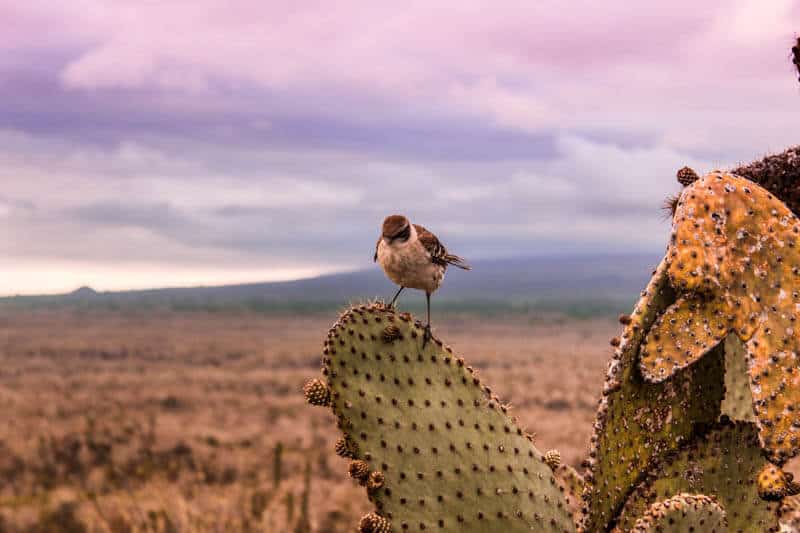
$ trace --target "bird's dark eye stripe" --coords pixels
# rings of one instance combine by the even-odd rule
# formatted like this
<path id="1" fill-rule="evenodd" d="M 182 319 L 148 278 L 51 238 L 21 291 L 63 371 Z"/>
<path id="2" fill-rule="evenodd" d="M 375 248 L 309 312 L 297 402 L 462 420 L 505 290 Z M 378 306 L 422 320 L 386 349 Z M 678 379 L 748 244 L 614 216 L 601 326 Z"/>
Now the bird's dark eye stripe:
<path id="1" fill-rule="evenodd" d="M 409 238 L 410 236 L 410 226 L 406 226 L 403 230 L 392 237 L 393 241 L 395 239 L 402 239 L 404 240 Z"/>

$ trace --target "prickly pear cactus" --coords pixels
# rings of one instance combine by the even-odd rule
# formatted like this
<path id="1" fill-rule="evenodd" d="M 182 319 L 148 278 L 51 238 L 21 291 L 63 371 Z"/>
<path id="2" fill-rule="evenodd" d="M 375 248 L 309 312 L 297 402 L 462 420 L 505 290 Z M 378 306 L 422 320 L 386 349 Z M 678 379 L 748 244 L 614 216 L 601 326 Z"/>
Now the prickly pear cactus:
<path id="1" fill-rule="evenodd" d="M 667 253 L 630 316 L 620 317 L 625 327 L 610 364 L 592 440 L 585 479 L 562 463 L 556 450 L 541 454 L 472 369 L 438 340 L 423 346 L 423 328 L 408 315 L 376 303 L 347 310 L 330 331 L 324 347 L 324 380 L 311 380 L 303 390 L 310 404 L 332 407 L 344 436 L 335 445 L 337 454 L 350 460 L 348 472 L 365 490 L 377 509 L 359 522 L 361 533 L 432 529 L 447 531 L 575 531 L 573 516 L 584 533 L 612 531 L 724 531 L 727 523 L 731 531 L 778 531 L 779 505 L 800 491 L 800 487 L 780 466 L 800 450 L 800 377 L 795 310 L 800 304 L 800 221 L 768 191 L 739 177 L 717 172 L 701 178 L 689 168 L 677 173 L 684 190 L 674 203 L 673 235 Z M 800 167 L 792 149 L 750 167 L 755 176 L 800 203 L 800 190 L 790 178 Z M 578 510 L 575 495 L 582 490 L 583 507 Z"/>
<path id="2" fill-rule="evenodd" d="M 796 214 L 800 213 L 800 161 L 800 145 L 786 149 L 780 153 L 769 155 L 760 160 L 732 169 L 730 173 L 747 179 L 766 189 L 786 204 L 788 208 Z"/>
<path id="3" fill-rule="evenodd" d="M 715 350 L 696 365 L 676 374 L 673 379 L 662 383 L 647 383 L 642 377 L 637 364 L 640 345 L 656 317 L 675 302 L 675 295 L 667 280 L 667 261 L 662 261 L 635 307 L 631 316 L 622 318 L 625 328 L 609 368 L 592 440 L 584 497 L 585 502 L 582 529 L 587 532 L 605 531 L 614 520 L 629 494 L 652 462 L 691 440 L 698 425 L 714 423 L 718 418 L 724 391 L 724 370 L 722 349 Z"/>
<path id="4" fill-rule="evenodd" d="M 736 421 L 754 421 L 753 405 L 745 352 L 740 339 L 734 334 L 730 334 L 726 337 L 724 346 L 725 354 L 725 394 L 721 410 L 723 414 Z"/>
<path id="5" fill-rule="evenodd" d="M 674 455 L 665 459 L 650 470 L 647 477 L 630 496 L 623 509 L 617 524 L 621 530 L 628 531 L 653 503 L 684 493 L 699 493 L 714 496 L 727 512 L 728 525 L 731 531 L 754 532 L 778 531 L 778 502 L 763 500 L 760 495 L 759 475 L 764 468 L 772 465 L 762 456 L 755 425 L 747 422 L 722 422 Z"/>
<path id="6" fill-rule="evenodd" d="M 579 522 L 581 518 L 582 498 L 584 487 L 584 481 L 582 476 L 570 465 L 562 464 L 554 470 L 557 482 L 564 496 L 566 503 L 575 523 Z"/>
<path id="7" fill-rule="evenodd" d="M 683 294 L 661 314 L 647 336 L 640 361 L 641 372 L 649 382 L 658 383 L 669 379 L 683 368 L 691 367 L 731 332 L 736 333 L 745 346 L 756 417 L 762 443 L 775 463 L 780 464 L 800 451 L 800 412 L 796 409 L 800 396 L 800 373 L 797 369 L 800 349 L 800 331 L 796 327 L 796 306 L 800 301 L 800 254 L 798 247 L 800 224 L 797 218 L 785 205 L 766 190 L 740 177 L 721 173 L 712 173 L 690 185 L 682 193 L 674 219 L 673 233 L 667 256 L 670 284 Z"/>
<path id="8" fill-rule="evenodd" d="M 420 324 L 378 303 L 353 308 L 343 314 L 331 330 L 325 343 L 323 362 L 330 403 L 345 438 L 336 445 L 337 453 L 353 458 L 349 472 L 366 490 L 377 511 L 361 520 L 360 531 L 419 530 L 487 532 L 542 531 L 572 532 L 576 529 L 555 475 L 541 453 L 533 446 L 531 437 L 515 424 L 500 401 L 465 362 L 437 340 L 423 348 L 423 330 Z M 307 396 L 317 403 L 328 396 L 315 384 L 307 386 Z"/>
<path id="9" fill-rule="evenodd" d="M 714 498 L 697 494 L 680 494 L 666 500 L 652 504 L 643 517 L 639 518 L 630 533 L 685 533 L 690 532 L 723 533 L 728 531 L 726 513 Z"/>

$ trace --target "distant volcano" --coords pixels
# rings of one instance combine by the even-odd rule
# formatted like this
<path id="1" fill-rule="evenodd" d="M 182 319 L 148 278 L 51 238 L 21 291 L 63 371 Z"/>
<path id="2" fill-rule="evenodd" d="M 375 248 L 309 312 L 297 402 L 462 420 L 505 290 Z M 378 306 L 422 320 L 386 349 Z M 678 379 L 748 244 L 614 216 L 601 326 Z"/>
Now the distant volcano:
<path id="1" fill-rule="evenodd" d="M 83 286 L 68 294 L 69 297 L 78 298 L 90 298 L 95 297 L 100 294 L 92 288 L 87 286 Z"/>

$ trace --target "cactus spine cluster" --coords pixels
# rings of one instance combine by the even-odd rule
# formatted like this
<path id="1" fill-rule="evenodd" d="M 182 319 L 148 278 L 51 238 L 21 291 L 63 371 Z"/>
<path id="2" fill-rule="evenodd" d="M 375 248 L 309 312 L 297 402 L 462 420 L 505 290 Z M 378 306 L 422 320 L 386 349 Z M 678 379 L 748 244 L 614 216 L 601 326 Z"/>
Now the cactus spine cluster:
<path id="1" fill-rule="evenodd" d="M 794 499 L 800 488 L 781 465 L 800 451 L 800 380 L 795 309 L 800 309 L 800 223 L 790 209 L 768 190 L 739 176 L 718 172 L 700 178 L 688 168 L 677 174 L 684 189 L 676 201 L 672 237 L 666 254 L 630 315 L 621 317 L 623 333 L 611 341 L 616 350 L 609 365 L 584 477 L 562 463 L 557 450 L 542 453 L 532 444 L 532 437 L 509 416 L 507 408 L 466 362 L 438 339 L 423 345 L 423 327 L 409 316 L 377 302 L 347 310 L 328 333 L 323 352 L 323 378 L 310 381 L 304 390 L 309 403 L 331 407 L 343 436 L 334 446 L 337 454 L 350 460 L 349 471 L 376 508 L 359 522 L 359 531 L 580 531 L 586 533 L 614 531 L 779 531 L 780 510 L 797 515 Z M 784 168 L 795 164 L 783 153 Z M 789 190 L 777 181 L 770 181 L 776 189 Z M 763 163 L 763 168 L 775 168 L 775 161 Z"/>

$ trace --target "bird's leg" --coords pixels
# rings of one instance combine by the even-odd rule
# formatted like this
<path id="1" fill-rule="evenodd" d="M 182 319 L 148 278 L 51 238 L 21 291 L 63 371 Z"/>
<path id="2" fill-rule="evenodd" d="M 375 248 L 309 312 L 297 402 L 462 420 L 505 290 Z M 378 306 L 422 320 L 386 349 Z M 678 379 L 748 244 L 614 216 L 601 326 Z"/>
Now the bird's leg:
<path id="1" fill-rule="evenodd" d="M 393 308 L 398 297 L 405 287 L 401 286 L 397 292 L 395 294 L 388 306 L 388 307 Z"/>
<path id="2" fill-rule="evenodd" d="M 430 292 L 426 292 L 427 316 L 427 323 L 425 327 L 423 339 L 423 349 L 424 349 L 428 341 L 432 339 L 431 329 L 430 310 Z"/>

